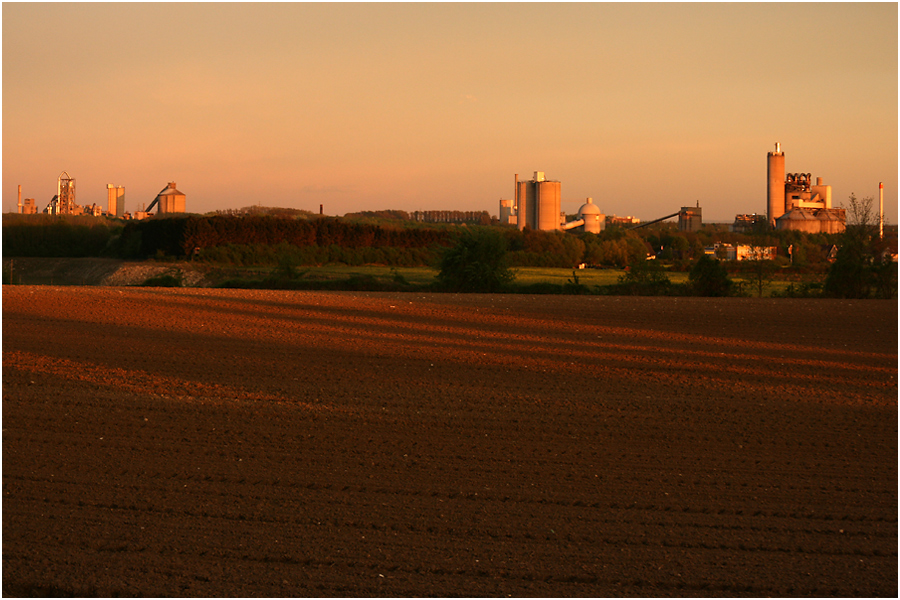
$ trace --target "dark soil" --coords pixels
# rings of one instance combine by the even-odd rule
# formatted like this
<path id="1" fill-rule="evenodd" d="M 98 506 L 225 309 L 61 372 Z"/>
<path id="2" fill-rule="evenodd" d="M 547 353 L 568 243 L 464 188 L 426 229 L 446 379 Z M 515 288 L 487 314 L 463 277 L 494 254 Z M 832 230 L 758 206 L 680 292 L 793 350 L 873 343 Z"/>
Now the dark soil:
<path id="1" fill-rule="evenodd" d="M 3 291 L 3 595 L 136 596 L 897 596 L 897 301 L 876 301 L 455 295 L 178 289 L 4 286 Z"/>

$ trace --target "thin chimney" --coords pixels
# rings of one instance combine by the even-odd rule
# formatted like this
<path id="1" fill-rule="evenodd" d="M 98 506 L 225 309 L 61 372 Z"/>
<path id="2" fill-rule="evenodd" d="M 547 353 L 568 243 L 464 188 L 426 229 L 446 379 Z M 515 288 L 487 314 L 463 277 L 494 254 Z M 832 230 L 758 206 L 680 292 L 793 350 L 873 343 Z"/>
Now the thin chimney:
<path id="1" fill-rule="evenodd" d="M 518 175 L 516 172 L 515 177 L 514 186 L 513 207 L 516 211 L 517 216 L 518 214 Z"/>

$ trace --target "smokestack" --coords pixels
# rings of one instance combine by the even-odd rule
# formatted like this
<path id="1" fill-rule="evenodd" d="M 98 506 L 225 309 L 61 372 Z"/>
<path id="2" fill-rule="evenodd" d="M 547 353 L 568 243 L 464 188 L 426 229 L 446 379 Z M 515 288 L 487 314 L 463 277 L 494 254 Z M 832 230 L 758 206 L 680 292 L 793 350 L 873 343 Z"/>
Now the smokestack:
<path id="1" fill-rule="evenodd" d="M 18 185 L 18 204 L 17 202 L 18 213 L 21 214 L 22 212 L 22 208 L 21 189 L 21 185 Z"/>
<path id="2" fill-rule="evenodd" d="M 775 152 L 768 152 L 767 157 L 767 218 L 771 227 L 775 227 L 777 218 L 781 217 L 786 211 L 790 210 L 785 192 L 785 159 L 784 154 L 781 150 L 780 143 L 776 142 Z"/>
<path id="3" fill-rule="evenodd" d="M 320 210 L 319 214 L 322 215 L 323 215 L 323 204 L 320 204 Z"/>
<path id="4" fill-rule="evenodd" d="M 879 237 L 883 239 L 883 224 L 884 220 L 883 213 L 884 209 L 883 204 L 883 182 L 879 182 Z"/>
<path id="5" fill-rule="evenodd" d="M 515 174 L 514 189 L 513 208 L 516 210 L 516 214 L 518 214 L 518 173 Z"/>

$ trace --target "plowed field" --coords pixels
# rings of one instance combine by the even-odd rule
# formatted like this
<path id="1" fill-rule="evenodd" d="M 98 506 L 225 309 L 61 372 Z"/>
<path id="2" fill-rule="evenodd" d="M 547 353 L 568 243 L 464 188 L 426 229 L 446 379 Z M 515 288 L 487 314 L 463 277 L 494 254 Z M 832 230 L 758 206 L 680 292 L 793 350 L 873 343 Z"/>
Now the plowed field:
<path id="1" fill-rule="evenodd" d="M 808 300 L 449 295 L 7 286 L 3 288 L 3 595 L 278 596 L 897 596 L 897 302 Z"/>

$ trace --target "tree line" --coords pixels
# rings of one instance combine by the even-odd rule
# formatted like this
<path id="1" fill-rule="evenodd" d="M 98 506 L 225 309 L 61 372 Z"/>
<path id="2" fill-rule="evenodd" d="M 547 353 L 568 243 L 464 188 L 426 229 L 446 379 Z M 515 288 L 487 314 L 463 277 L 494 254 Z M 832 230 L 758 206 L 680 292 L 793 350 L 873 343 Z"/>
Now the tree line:
<path id="1" fill-rule="evenodd" d="M 3 219 L 3 252 L 5 257 L 82 257 L 103 256 L 130 259 L 165 258 L 197 260 L 236 265 L 266 265 L 379 264 L 402 267 L 438 266 L 451 248 L 461 243 L 474 231 L 487 230 L 499 240 L 482 246 L 503 249 L 503 262 L 510 267 L 545 267 L 572 268 L 582 263 L 592 266 L 630 269 L 621 283 L 626 293 L 666 293 L 665 277 L 656 266 L 662 260 L 670 270 L 693 271 L 700 260 L 709 273 L 752 271 L 761 293 L 763 281 L 777 266 L 828 274 L 823 289 L 790 288 L 790 294 L 853 297 L 896 297 L 897 268 L 886 253 L 887 247 L 871 220 L 870 199 L 850 199 L 858 205 L 850 211 L 845 234 L 810 234 L 794 231 L 768 231 L 743 234 L 708 225 L 698 232 L 679 232 L 671 223 L 637 231 L 612 226 L 599 233 L 546 232 L 502 226 L 458 225 L 423 225 L 399 219 L 373 222 L 366 220 L 305 215 L 298 219 L 268 214 L 216 215 L 176 215 L 129 222 L 96 217 L 4 214 Z M 705 249 L 715 242 L 777 247 L 779 256 L 775 261 L 719 262 L 715 268 L 707 264 Z M 828 257 L 829 248 L 842 247 L 835 260 Z M 464 252 L 457 262 L 465 262 L 473 254 Z M 648 256 L 659 259 L 648 269 Z"/>
<path id="2" fill-rule="evenodd" d="M 90 216 L 28 215 L 4 214 L 2 224 L 2 248 L 4 257 L 92 257 L 109 255 L 112 242 L 121 234 L 123 226 L 121 221 Z"/>

